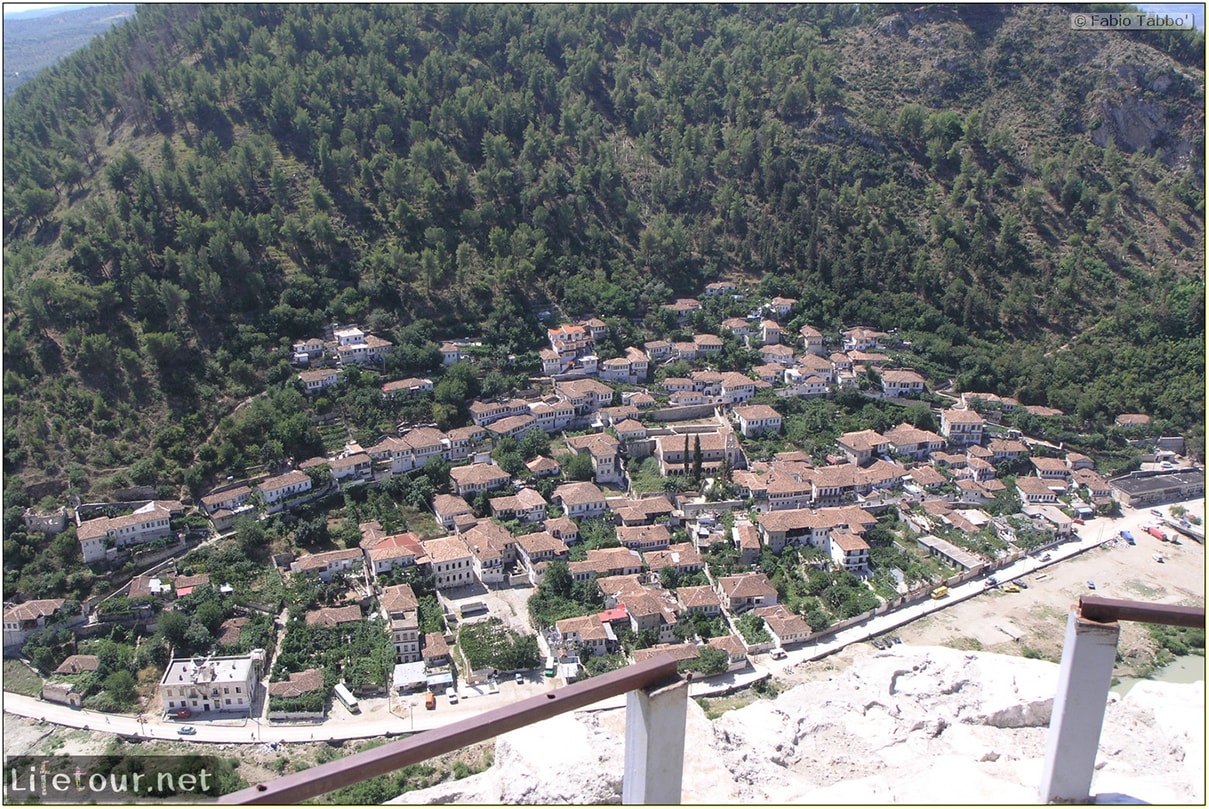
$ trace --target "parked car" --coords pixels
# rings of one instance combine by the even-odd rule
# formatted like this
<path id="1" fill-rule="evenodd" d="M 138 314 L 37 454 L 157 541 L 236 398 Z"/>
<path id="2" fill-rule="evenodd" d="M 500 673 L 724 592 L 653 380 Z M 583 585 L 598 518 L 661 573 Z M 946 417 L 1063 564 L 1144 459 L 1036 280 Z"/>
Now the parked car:
<path id="1" fill-rule="evenodd" d="M 1072 521 L 1077 525 L 1085 525 L 1085 521 L 1083 518 L 1077 517 Z"/>
<path id="2" fill-rule="evenodd" d="M 998 581 L 995 576 L 991 576 L 986 579 L 985 585 L 988 587 L 994 587 L 998 585 Z"/>
<path id="3" fill-rule="evenodd" d="M 896 644 L 901 644 L 902 642 L 902 638 L 898 636 L 894 636 L 890 639 Z"/>
<path id="4" fill-rule="evenodd" d="M 188 725 L 178 727 L 177 732 L 178 735 L 195 735 L 196 731 L 195 727 Z"/>
<path id="5" fill-rule="evenodd" d="M 886 649 L 884 643 L 879 639 L 874 638 L 871 641 L 872 645 L 877 649 L 882 650 Z"/>
<path id="6" fill-rule="evenodd" d="M 1096 585 L 1094 581 L 1092 580 L 1088 580 L 1087 583 L 1088 588 L 1094 590 L 1096 589 Z"/>
<path id="7" fill-rule="evenodd" d="M 784 659 L 787 655 L 784 649 L 779 647 L 775 647 L 770 650 L 770 655 L 773 659 L 777 660 Z"/>
<path id="8" fill-rule="evenodd" d="M 525 684 L 525 679 L 522 673 L 518 672 L 515 675 L 515 680 L 516 684 L 521 685 Z"/>
<path id="9" fill-rule="evenodd" d="M 454 687 L 450 686 L 446 690 L 445 694 L 451 704 L 456 704 L 458 701 L 458 696 L 457 692 Z"/>
<path id="10" fill-rule="evenodd" d="M 1014 583 L 1022 589 L 1028 589 L 1028 584 L 1023 580 L 1018 580 Z"/>
<path id="11" fill-rule="evenodd" d="M 1127 530 L 1122 530 L 1120 533 L 1121 537 L 1130 545 L 1136 545 L 1135 539 L 1131 531 Z"/>
<path id="12" fill-rule="evenodd" d="M 175 714 L 176 718 L 181 719 L 189 719 L 192 715 L 192 711 L 188 708 L 181 708 L 176 710 Z"/>
<path id="13" fill-rule="evenodd" d="M 433 692 L 430 691 L 425 693 L 425 706 L 427 710 L 434 710 L 436 707 L 436 698 Z"/>

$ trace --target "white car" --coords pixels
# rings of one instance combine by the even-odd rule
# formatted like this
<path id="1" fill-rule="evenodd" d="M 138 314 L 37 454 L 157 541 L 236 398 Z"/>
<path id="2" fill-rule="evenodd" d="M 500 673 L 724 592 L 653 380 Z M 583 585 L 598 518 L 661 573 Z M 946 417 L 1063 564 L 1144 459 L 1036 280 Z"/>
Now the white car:
<path id="1" fill-rule="evenodd" d="M 450 703 L 458 703 L 458 695 L 455 689 L 451 686 L 446 689 L 446 695 Z"/>

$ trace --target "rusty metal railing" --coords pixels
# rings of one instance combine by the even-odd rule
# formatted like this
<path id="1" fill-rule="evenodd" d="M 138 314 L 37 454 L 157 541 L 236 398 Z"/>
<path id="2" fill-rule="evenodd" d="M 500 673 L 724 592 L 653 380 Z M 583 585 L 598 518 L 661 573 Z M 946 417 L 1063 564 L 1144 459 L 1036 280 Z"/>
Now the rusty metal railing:
<path id="1" fill-rule="evenodd" d="M 1201 608 L 1084 596 L 1069 616 L 1062 656 L 1057 693 L 1053 705 L 1040 791 L 1041 803 L 1088 803 L 1090 791 L 1116 655 L 1121 620 L 1185 627 L 1205 627 L 1205 609 Z"/>
<path id="2" fill-rule="evenodd" d="M 1184 627 L 1204 627 L 1206 619 L 1206 613 L 1204 608 L 1182 606 L 1084 596 L 1079 599 L 1079 613 L 1085 619 L 1102 623 L 1124 621 L 1150 623 Z"/>
<path id="3" fill-rule="evenodd" d="M 686 682 L 677 674 L 677 661 L 665 655 L 502 707 L 369 750 L 220 797 L 221 804 L 294 804 L 494 737 L 513 730 L 629 692 L 631 696 L 627 709 L 627 771 L 630 766 L 630 747 L 649 748 L 656 754 L 669 747 L 667 740 L 658 738 L 661 730 L 670 731 L 681 739 L 679 762 L 683 758 L 684 710 L 687 700 Z M 651 722 L 650 710 L 635 711 L 634 691 L 643 694 L 642 705 L 647 694 L 664 686 L 681 685 L 675 703 L 681 708 L 679 729 L 653 726 L 666 723 L 668 714 L 661 715 L 662 723 Z M 677 803 L 680 790 L 680 770 L 676 768 L 672 785 L 665 770 L 651 787 L 661 791 L 657 794 L 638 795 L 634 802 Z M 646 785 L 645 773 L 627 773 L 626 778 Z M 649 769 L 651 764 L 635 764 Z M 642 721 L 633 717 L 641 712 Z"/>

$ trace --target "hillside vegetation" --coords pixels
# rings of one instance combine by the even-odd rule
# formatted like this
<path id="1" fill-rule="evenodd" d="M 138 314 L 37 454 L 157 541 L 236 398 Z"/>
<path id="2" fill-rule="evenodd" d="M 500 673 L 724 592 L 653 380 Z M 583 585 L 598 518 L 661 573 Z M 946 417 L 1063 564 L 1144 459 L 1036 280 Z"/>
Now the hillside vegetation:
<path id="1" fill-rule="evenodd" d="M 434 339 L 482 333 L 488 393 L 538 370 L 539 310 L 630 320 L 635 335 L 658 320 L 658 305 L 724 277 L 802 299 L 802 321 L 827 329 L 854 322 L 903 332 L 927 367 L 951 375 L 959 389 L 984 389 L 1063 409 L 1095 428 L 1130 410 L 1151 413 L 1160 427 L 1204 441 L 1204 56 L 1201 36 L 1071 32 L 1064 7 L 468 5 L 157 5 L 140 6 L 135 17 L 18 90 L 4 113 L 4 460 L 6 508 L 66 487 L 83 494 L 139 481 L 196 492 L 254 456 L 266 462 L 321 452 L 323 440 L 289 388 L 288 344 L 334 323 L 359 323 L 404 347 L 390 368 L 401 373 L 431 370 Z M 227 417 L 240 401 L 269 390 L 237 419 Z"/>
<path id="2" fill-rule="evenodd" d="M 135 9 L 134 4 L 111 4 L 104 6 L 69 9 L 48 9 L 4 15 L 3 88 L 5 97 L 12 95 L 18 87 L 31 79 L 38 73 L 72 52 L 87 45 L 97 35 L 133 16 Z"/>

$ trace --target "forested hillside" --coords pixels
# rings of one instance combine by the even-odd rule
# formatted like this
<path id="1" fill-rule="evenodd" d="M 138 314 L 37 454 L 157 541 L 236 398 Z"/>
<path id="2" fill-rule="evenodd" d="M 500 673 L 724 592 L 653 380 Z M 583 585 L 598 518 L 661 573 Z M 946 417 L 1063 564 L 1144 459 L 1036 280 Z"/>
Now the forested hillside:
<path id="1" fill-rule="evenodd" d="M 4 15 L 3 81 L 5 97 L 9 96 L 38 73 L 86 44 L 99 34 L 131 17 L 135 11 L 134 4 L 111 4 L 102 6 L 55 8 L 12 13 Z"/>
<path id="2" fill-rule="evenodd" d="M 82 493 L 131 480 L 198 490 L 228 471 L 251 441 L 264 462 L 315 451 L 315 433 L 305 417 L 291 421 L 289 344 L 334 323 L 361 323 L 398 344 L 393 370 L 428 370 L 434 339 L 482 333 L 499 388 L 536 370 L 540 309 L 653 323 L 659 305 L 724 277 L 802 299 L 804 321 L 826 329 L 857 322 L 902 332 L 925 360 L 965 389 L 989 390 L 1060 408 L 1098 426 L 1129 410 L 1151 413 L 1162 428 L 1204 440 L 1204 38 L 1069 31 L 1066 7 L 611 5 L 153 5 L 15 93 L 4 113 L 4 461 L 6 507 L 21 503 L 27 487 L 48 482 Z M 242 399 L 270 390 L 242 423 L 224 419 Z"/>

